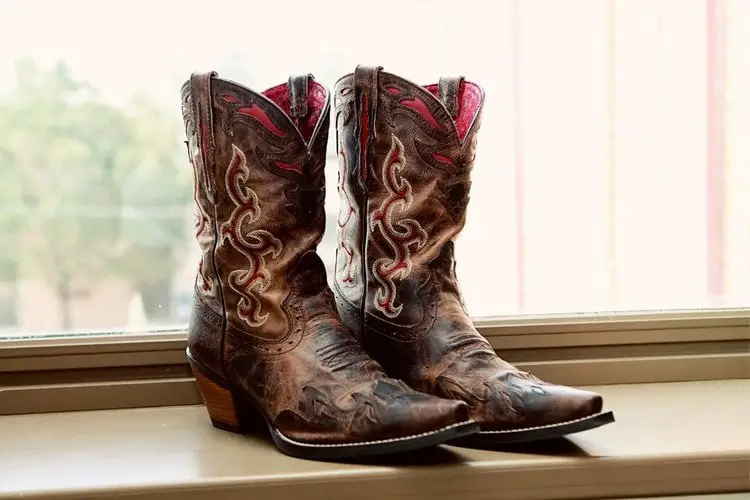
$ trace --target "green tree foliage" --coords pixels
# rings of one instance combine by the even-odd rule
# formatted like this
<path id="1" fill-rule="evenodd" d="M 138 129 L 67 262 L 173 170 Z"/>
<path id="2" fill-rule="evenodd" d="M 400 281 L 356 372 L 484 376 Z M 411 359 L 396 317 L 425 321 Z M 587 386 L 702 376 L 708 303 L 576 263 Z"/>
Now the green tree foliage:
<path id="1" fill-rule="evenodd" d="M 65 64 L 60 63 L 50 69 L 41 69 L 32 60 L 22 60 L 17 65 L 15 87 L 0 99 L 0 231 L 3 243 L 0 247 L 0 282 L 21 278 L 44 280 L 54 288 L 61 308 L 63 329 L 72 328 L 70 305 L 77 280 L 104 280 L 118 276 L 131 280 L 134 288 L 142 294 L 149 317 L 169 314 L 169 286 L 179 256 L 185 245 L 186 213 L 190 199 L 189 174 L 181 145 L 178 115 L 166 113 L 142 96 L 136 96 L 125 106 L 119 107 L 102 100 L 90 85 L 73 77 Z"/>

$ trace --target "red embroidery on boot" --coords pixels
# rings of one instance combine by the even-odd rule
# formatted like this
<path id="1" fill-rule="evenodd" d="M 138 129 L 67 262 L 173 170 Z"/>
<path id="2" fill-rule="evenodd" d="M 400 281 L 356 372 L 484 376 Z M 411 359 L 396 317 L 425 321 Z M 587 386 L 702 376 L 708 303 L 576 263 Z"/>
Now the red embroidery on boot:
<path id="1" fill-rule="evenodd" d="M 395 318 L 402 312 L 403 304 L 397 304 L 397 295 L 396 280 L 402 280 L 408 277 L 412 269 L 411 252 L 410 247 L 415 246 L 417 251 L 427 243 L 427 234 L 416 220 L 408 218 L 397 218 L 401 214 L 407 212 L 412 203 L 412 189 L 408 181 L 401 176 L 405 166 L 404 146 L 396 136 L 392 134 L 392 146 L 382 166 L 381 180 L 389 195 L 371 217 L 372 230 L 379 228 L 383 237 L 393 252 L 393 258 L 383 257 L 373 263 L 372 272 L 381 287 L 376 290 L 374 301 L 375 308 L 389 318 Z"/>
<path id="2" fill-rule="evenodd" d="M 287 134 L 278 128 L 270 119 L 266 112 L 255 103 L 251 103 L 250 106 L 239 108 L 236 112 L 251 117 L 257 121 L 273 134 L 279 137 L 285 137 Z"/>
<path id="3" fill-rule="evenodd" d="M 303 168 L 298 165 L 283 162 L 277 161 L 276 164 L 281 168 L 287 170 L 293 171 L 301 174 L 302 173 L 302 169 Z"/>
<path id="4" fill-rule="evenodd" d="M 268 319 L 269 313 L 262 313 L 262 307 L 258 295 L 263 293 L 270 284 L 268 274 L 265 268 L 267 254 L 272 258 L 277 258 L 283 250 L 282 242 L 268 231 L 252 227 L 262 214 L 260 208 L 257 195 L 248 184 L 250 171 L 247 165 L 245 154 L 234 144 L 232 144 L 233 155 L 226 173 L 226 186 L 229 197 L 236 207 L 229 218 L 221 227 L 221 236 L 236 250 L 247 258 L 247 268 L 231 271 L 228 277 L 229 287 L 241 296 L 237 309 L 238 317 L 252 327 L 261 327 Z"/>
<path id="5" fill-rule="evenodd" d="M 437 153 L 433 153 L 432 155 L 434 159 L 442 163 L 455 167 L 455 165 L 453 161 L 449 158 L 443 155 Z"/>
<path id="6" fill-rule="evenodd" d="M 443 127 L 439 124 L 430 110 L 424 101 L 417 97 L 414 97 L 410 99 L 406 98 L 401 100 L 400 103 L 405 106 L 416 111 L 432 126 L 437 129 L 442 129 Z"/>

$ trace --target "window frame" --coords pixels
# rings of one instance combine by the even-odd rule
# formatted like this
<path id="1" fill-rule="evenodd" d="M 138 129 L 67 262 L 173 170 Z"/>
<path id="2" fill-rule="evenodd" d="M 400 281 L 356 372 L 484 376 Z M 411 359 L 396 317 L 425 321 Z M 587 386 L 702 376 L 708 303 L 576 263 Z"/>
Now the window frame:
<path id="1" fill-rule="evenodd" d="M 750 378 L 750 308 L 696 310 L 617 312 L 476 318 L 475 325 L 502 357 L 520 368 L 557 383 L 573 385 L 589 385 Z M 13 341 L 0 341 L 0 415 L 44 412 L 201 404 L 185 355 L 187 332 L 183 330 L 133 334 L 94 334 L 54 338 L 38 336 Z"/>

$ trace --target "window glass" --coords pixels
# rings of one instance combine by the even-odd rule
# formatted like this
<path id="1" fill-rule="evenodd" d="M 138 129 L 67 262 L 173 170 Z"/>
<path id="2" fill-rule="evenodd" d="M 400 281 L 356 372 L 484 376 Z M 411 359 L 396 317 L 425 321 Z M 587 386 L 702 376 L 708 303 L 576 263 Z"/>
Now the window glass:
<path id="1" fill-rule="evenodd" d="M 192 232 L 191 170 L 185 150 L 178 89 L 193 69 L 210 69 L 259 91 L 285 81 L 291 72 L 310 72 L 329 87 L 359 63 L 384 65 L 385 69 L 422 84 L 436 83 L 441 75 L 463 75 L 483 86 L 487 96 L 466 227 L 457 244 L 458 273 L 470 312 L 475 316 L 748 306 L 750 297 L 750 149 L 746 136 L 750 121 L 750 3 L 743 0 L 566 1 L 384 0 L 374 3 L 325 0 L 276 4 L 241 1 L 124 2 L 5 0 L 0 5 L 0 233 L 0 337 L 107 331 L 141 331 L 184 327 L 189 317 L 198 253 Z M 319 252 L 332 270 L 335 248 L 337 153 L 331 143 L 326 169 L 328 226 Z"/>

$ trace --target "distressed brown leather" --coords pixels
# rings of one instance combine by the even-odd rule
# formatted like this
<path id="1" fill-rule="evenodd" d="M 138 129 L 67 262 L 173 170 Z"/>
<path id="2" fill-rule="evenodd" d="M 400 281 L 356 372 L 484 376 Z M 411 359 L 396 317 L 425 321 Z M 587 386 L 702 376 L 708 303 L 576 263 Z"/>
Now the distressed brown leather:
<path id="1" fill-rule="evenodd" d="M 325 268 L 315 250 L 324 233 L 324 167 L 330 115 L 329 92 L 309 75 L 294 76 L 286 83 L 260 94 L 210 73 L 192 75 L 182 88 L 182 106 L 189 152 L 195 175 L 196 235 L 202 254 L 198 268 L 189 333 L 190 355 L 216 377 L 227 381 L 258 403 L 271 423 L 287 437 L 306 443 L 348 443 L 396 438 L 433 431 L 468 419 L 468 408 L 463 402 L 446 400 L 417 392 L 400 381 L 387 377 L 378 363 L 369 358 L 340 321 L 326 277 Z"/>
<path id="2" fill-rule="evenodd" d="M 466 311 L 455 272 L 454 241 L 464 226 L 484 94 L 479 86 L 460 78 L 443 78 L 438 85 L 422 87 L 378 68 L 358 67 L 354 74 L 341 78 L 335 88 L 336 122 L 340 164 L 340 194 L 341 202 L 335 284 L 337 305 L 345 324 L 354 332 L 370 356 L 379 361 L 389 375 L 400 378 L 418 390 L 446 398 L 462 399 L 470 405 L 472 418 L 479 422 L 483 431 L 516 429 L 548 425 L 585 417 L 601 411 L 602 399 L 594 393 L 547 383 L 501 360 L 472 324 Z"/>

